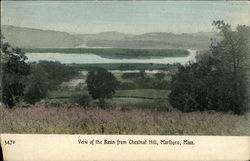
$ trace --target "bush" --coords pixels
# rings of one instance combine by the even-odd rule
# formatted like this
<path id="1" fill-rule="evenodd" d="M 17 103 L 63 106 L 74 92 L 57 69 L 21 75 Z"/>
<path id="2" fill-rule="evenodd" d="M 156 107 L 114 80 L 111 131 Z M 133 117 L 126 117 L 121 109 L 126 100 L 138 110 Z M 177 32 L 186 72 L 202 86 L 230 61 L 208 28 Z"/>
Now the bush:
<path id="1" fill-rule="evenodd" d="M 84 107 L 88 106 L 90 102 L 90 100 L 91 100 L 89 95 L 85 93 L 80 93 L 80 94 L 73 96 L 73 102 L 78 104 Z"/>

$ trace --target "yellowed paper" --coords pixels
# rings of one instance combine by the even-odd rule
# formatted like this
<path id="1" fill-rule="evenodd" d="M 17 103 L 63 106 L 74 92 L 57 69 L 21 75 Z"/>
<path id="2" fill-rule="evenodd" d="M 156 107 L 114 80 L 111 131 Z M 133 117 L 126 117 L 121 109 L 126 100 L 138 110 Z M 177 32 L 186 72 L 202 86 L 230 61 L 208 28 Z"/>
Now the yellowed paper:
<path id="1" fill-rule="evenodd" d="M 175 136 L 171 135 L 167 136 L 158 136 L 154 135 L 150 136 L 146 135 L 45 135 L 17 134 L 1 134 L 1 143 L 3 150 L 4 160 L 9 161 L 51 161 L 55 160 L 66 161 L 73 161 L 108 160 L 123 161 L 125 160 L 130 161 L 135 160 L 140 161 L 145 160 L 149 161 L 154 160 L 235 160 L 249 160 L 249 137 L 229 136 Z"/>

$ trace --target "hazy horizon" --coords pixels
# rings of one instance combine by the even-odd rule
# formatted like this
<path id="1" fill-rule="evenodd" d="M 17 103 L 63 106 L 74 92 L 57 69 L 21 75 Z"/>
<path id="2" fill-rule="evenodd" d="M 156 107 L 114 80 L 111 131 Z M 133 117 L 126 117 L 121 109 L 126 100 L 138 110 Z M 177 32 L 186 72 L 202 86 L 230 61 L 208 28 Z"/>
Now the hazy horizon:
<path id="1" fill-rule="evenodd" d="M 213 20 L 223 20 L 235 27 L 239 24 L 242 25 L 250 25 L 249 14 L 250 6 L 248 2 L 240 1 L 241 2 L 233 1 L 230 2 L 220 1 L 213 2 L 209 1 L 178 2 L 170 1 L 165 2 L 161 1 L 152 2 L 142 1 L 144 2 L 134 1 L 121 2 L 101 1 L 33 1 L 2 1 L 2 16 L 1 25 L 10 25 L 20 27 L 66 32 L 73 34 L 94 34 L 104 32 L 118 32 L 128 34 L 141 34 L 153 32 L 180 33 L 214 32 L 213 26 L 211 25 Z"/>
<path id="2" fill-rule="evenodd" d="M 116 31 L 103 31 L 94 33 L 83 33 L 71 32 L 56 30 L 49 29 L 35 28 L 23 26 L 8 25 L 2 24 L 1 26 L 15 27 L 20 28 L 32 29 L 46 31 L 62 32 L 63 32 L 71 34 L 77 34 L 75 35 L 80 34 L 81 36 L 81 34 L 85 35 L 84 34 L 88 35 L 89 34 L 89 35 L 94 34 L 111 33 L 113 32 L 114 33 L 118 33 L 131 35 L 133 36 L 146 34 L 151 33 L 162 33 L 177 34 L 188 34 L 203 33 L 218 33 L 215 31 L 200 31 L 196 32 L 182 33 L 177 33 L 165 31 L 163 32 L 158 32 L 154 31 L 142 33 L 128 33 Z"/>

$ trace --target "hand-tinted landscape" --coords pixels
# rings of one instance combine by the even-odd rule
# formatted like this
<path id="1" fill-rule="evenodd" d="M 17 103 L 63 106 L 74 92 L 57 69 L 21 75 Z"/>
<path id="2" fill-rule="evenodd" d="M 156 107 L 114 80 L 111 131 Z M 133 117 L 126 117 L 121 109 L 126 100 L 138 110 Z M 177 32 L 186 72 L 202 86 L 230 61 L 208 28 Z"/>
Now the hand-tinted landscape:
<path id="1" fill-rule="evenodd" d="M 62 2 L 2 2 L 3 11 L 1 30 L 1 78 L 0 133 L 26 133 L 115 134 L 146 134 L 175 135 L 179 134 L 198 135 L 249 135 L 249 78 L 250 30 L 249 21 L 245 20 L 243 16 L 249 16 L 248 8 L 250 4 L 243 2 L 231 2 L 224 4 L 217 2 L 193 2 L 189 4 L 184 2 Z"/>

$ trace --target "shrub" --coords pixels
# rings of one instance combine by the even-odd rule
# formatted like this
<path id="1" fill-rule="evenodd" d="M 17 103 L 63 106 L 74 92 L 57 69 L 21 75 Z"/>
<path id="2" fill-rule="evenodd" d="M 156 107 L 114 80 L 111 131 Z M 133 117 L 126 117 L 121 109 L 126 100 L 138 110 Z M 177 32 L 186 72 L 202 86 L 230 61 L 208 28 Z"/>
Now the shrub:
<path id="1" fill-rule="evenodd" d="M 90 100 L 91 100 L 89 95 L 85 93 L 80 93 L 80 94 L 73 96 L 73 102 L 78 104 L 84 107 L 88 106 L 90 102 Z"/>

